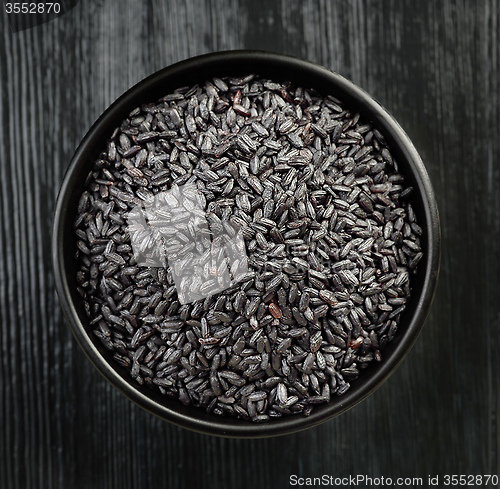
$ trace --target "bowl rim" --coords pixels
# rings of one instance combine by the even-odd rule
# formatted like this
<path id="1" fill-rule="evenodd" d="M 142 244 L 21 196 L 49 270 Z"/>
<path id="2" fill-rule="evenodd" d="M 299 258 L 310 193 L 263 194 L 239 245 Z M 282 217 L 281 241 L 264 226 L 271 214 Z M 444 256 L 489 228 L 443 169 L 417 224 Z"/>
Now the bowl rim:
<path id="1" fill-rule="evenodd" d="M 52 242 L 52 257 L 55 286 L 66 321 L 82 350 L 104 378 L 128 398 L 147 411 L 172 423 L 197 432 L 225 437 L 256 438 L 289 434 L 315 426 L 344 412 L 360 402 L 376 390 L 396 370 L 415 342 L 424 324 L 434 297 L 440 265 L 440 229 L 438 211 L 433 188 L 426 169 L 412 142 L 394 118 L 368 93 L 341 75 L 317 64 L 293 56 L 267 51 L 243 50 L 231 50 L 206 54 L 187 59 L 161 69 L 134 85 L 109 106 L 91 127 L 76 150 L 65 173 L 57 199 L 54 216 Z M 81 321 L 72 300 L 66 270 L 63 238 L 70 197 L 81 165 L 88 164 L 87 155 L 89 148 L 100 134 L 108 130 L 117 113 L 127 113 L 144 100 L 143 96 L 162 81 L 195 70 L 199 73 L 212 69 L 214 65 L 223 66 L 231 64 L 240 65 L 246 63 L 286 67 L 287 71 L 299 70 L 340 89 L 376 119 L 377 123 L 393 140 L 403 154 L 417 182 L 424 206 L 426 242 L 425 278 L 415 311 L 407 328 L 389 357 L 385 358 L 374 374 L 358 389 L 352 387 L 346 394 L 327 404 L 322 411 L 311 413 L 310 417 L 298 416 L 286 416 L 259 424 L 213 416 L 207 419 L 169 408 L 143 393 L 115 370 L 97 348 Z"/>

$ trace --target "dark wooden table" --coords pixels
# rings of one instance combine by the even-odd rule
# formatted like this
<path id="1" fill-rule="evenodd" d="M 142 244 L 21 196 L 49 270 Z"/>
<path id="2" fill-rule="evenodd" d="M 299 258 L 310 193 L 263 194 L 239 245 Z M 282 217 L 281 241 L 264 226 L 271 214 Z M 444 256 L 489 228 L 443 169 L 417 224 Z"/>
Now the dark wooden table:
<path id="1" fill-rule="evenodd" d="M 500 278 L 500 3 L 496 0 L 336 0 L 188 0 L 184 1 L 84 0 L 71 12 L 47 24 L 13 34 L 2 11 L 0 25 L 0 489 L 55 488 L 282 488 L 289 487 L 290 474 L 306 477 L 362 475 L 397 478 L 452 474 L 499 474 L 500 404 L 499 394 Z M 419 149 L 435 187 L 441 218 L 443 242 L 440 283 L 430 316 L 418 342 L 401 367 L 376 393 L 347 413 L 316 428 L 281 438 L 257 440 L 220 439 L 189 432 L 164 422 L 141 410 L 107 384 L 81 353 L 64 322 L 54 289 L 50 255 L 53 206 L 63 174 L 75 149 L 89 127 L 113 100 L 148 74 L 187 57 L 220 49 L 256 48 L 288 53 L 317 62 L 350 78 L 379 100 L 398 120 Z"/>

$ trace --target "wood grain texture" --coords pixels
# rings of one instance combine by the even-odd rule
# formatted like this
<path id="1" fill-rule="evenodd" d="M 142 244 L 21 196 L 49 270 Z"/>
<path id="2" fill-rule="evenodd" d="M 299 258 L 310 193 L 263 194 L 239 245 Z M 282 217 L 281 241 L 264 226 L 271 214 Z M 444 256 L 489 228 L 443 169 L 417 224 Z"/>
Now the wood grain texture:
<path id="1" fill-rule="evenodd" d="M 453 473 L 500 473 L 499 389 L 500 310 L 499 306 L 500 162 L 500 8 L 497 0 L 344 0 L 253 0 L 121 1 L 83 0 L 69 14 L 42 26 L 13 35 L 3 13 L 0 22 L 0 459 L 0 488 L 96 488 L 288 487 L 289 474 L 305 476 L 364 474 L 390 477 Z M 376 393 L 347 413 L 319 427 L 295 435 L 265 440 L 226 440 L 195 434 L 163 422 L 131 404 L 100 377 L 78 348 L 62 318 L 55 292 L 50 260 L 50 231 L 56 194 L 72 154 L 88 128 L 113 100 L 150 73 L 186 57 L 219 50 L 239 48 L 265 49 L 297 55 L 336 70 L 366 89 L 395 116 L 420 151 L 435 188 L 441 217 L 443 246 L 440 282 L 432 311 L 418 342 L 401 367 Z"/>

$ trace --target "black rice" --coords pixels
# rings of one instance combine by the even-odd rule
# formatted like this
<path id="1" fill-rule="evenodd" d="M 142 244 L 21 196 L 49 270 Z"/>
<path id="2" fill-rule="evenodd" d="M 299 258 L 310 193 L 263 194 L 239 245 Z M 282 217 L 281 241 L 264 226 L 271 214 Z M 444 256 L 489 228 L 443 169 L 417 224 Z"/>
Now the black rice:
<path id="1" fill-rule="evenodd" d="M 310 90 L 253 76 L 220 78 L 176 90 L 157 101 L 134 109 L 113 134 L 87 177 L 75 217 L 77 284 L 90 320 L 89 330 L 112 352 L 113 360 L 140 384 L 215 414 L 235 416 L 256 422 L 291 414 L 309 415 L 314 407 L 344 394 L 369 363 L 382 361 L 381 350 L 395 335 L 411 293 L 411 278 L 424 255 L 421 246 L 422 229 L 411 203 L 411 193 L 381 133 L 334 97 Z M 158 234 L 130 224 L 130 215 L 163 198 L 165 205 L 147 218 Z"/>

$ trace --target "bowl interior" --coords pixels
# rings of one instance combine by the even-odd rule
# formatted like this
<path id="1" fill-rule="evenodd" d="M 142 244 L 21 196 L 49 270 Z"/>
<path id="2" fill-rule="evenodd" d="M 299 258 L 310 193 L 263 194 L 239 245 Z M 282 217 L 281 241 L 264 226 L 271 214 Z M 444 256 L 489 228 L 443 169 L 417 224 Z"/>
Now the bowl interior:
<path id="1" fill-rule="evenodd" d="M 53 255 L 57 289 L 66 318 L 79 343 L 89 358 L 103 375 L 128 397 L 149 411 L 172 422 L 197 431 L 225 436 L 251 437 L 268 436 L 289 433 L 312 426 L 341 413 L 366 397 L 394 371 L 413 344 L 424 322 L 434 294 L 439 265 L 439 225 L 435 199 L 427 173 L 414 147 L 394 119 L 363 91 L 342 77 L 316 65 L 286 56 L 260 52 L 232 51 L 193 58 L 159 71 L 138 84 L 113 103 L 92 127 L 77 150 L 65 176 L 58 200 L 54 225 Z M 412 202 L 419 223 L 425 232 L 422 241 L 424 256 L 419 265 L 417 274 L 412 276 L 412 296 L 402 316 L 396 336 L 382 352 L 383 361 L 364 370 L 345 395 L 333 399 L 330 403 L 316 407 L 308 418 L 300 415 L 279 418 L 260 425 L 206 413 L 203 409 L 185 406 L 145 386 L 138 386 L 129 376 L 128 371 L 113 362 L 111 355 L 93 334 L 84 310 L 81 298 L 76 291 L 76 250 L 73 223 L 85 179 L 113 131 L 134 108 L 144 103 L 154 102 L 174 89 L 199 82 L 215 76 L 236 76 L 253 73 L 279 81 L 291 81 L 306 88 L 313 88 L 324 95 L 331 94 L 344 102 L 346 107 L 359 112 L 366 122 L 372 122 L 383 135 L 408 184 L 414 187 Z"/>

